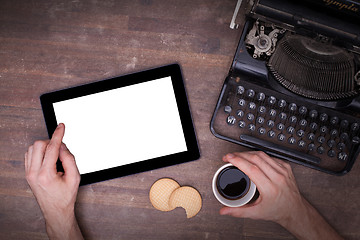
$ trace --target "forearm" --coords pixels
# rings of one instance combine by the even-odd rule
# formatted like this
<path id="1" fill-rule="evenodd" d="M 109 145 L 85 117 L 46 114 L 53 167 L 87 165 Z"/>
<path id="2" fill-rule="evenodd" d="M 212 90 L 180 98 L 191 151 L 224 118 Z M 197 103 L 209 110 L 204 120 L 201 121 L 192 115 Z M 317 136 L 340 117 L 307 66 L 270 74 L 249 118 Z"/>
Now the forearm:
<path id="1" fill-rule="evenodd" d="M 306 199 L 302 198 L 301 206 L 298 206 L 296 210 L 290 218 L 285 221 L 278 223 L 281 225 L 294 235 L 297 239 L 316 240 L 322 239 L 331 240 L 338 240 L 343 239 L 328 223 L 319 213 Z"/>
<path id="2" fill-rule="evenodd" d="M 45 216 L 47 234 L 51 240 L 55 239 L 68 240 L 66 239 L 77 240 L 83 240 L 83 237 L 75 216 L 74 212 L 67 214 L 60 214 L 60 212 L 58 216 Z"/>

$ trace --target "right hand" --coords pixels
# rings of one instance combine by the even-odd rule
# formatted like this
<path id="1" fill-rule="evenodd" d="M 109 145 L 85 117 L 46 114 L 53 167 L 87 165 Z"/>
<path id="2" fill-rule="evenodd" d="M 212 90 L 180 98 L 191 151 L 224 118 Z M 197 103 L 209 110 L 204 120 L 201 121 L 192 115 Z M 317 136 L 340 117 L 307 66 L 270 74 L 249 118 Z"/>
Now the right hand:
<path id="1" fill-rule="evenodd" d="M 225 207 L 221 209 L 220 214 L 225 215 L 229 215 L 237 217 L 257 219 L 270 220 L 281 224 L 285 223 L 298 212 L 301 212 L 304 207 L 304 200 L 299 191 L 293 174 L 290 165 L 278 159 L 273 158 L 262 152 L 242 152 L 238 153 L 228 154 L 223 157 L 223 161 L 231 163 L 249 176 L 249 177 L 256 185 L 260 195 L 258 199 L 253 203 L 241 207 L 235 208 Z"/>

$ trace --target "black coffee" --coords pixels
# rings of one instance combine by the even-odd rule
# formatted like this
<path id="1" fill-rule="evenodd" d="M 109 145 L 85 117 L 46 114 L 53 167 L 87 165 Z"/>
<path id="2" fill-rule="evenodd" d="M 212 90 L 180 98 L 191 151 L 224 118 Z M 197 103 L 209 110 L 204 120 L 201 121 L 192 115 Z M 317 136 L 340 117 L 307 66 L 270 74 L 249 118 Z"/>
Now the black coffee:
<path id="1" fill-rule="evenodd" d="M 219 173 L 219 174 L 217 178 L 217 188 L 220 194 L 224 197 L 231 200 L 235 200 L 240 198 L 244 196 L 248 191 L 250 186 L 250 182 L 249 177 L 237 168 L 234 166 L 230 166 L 225 168 Z"/>

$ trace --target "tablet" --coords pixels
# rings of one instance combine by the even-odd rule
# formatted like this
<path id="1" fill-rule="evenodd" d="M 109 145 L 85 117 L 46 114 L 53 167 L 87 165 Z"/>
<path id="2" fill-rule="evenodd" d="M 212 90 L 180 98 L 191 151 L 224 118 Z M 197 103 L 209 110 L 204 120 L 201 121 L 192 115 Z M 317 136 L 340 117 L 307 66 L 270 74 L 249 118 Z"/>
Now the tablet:
<path id="1" fill-rule="evenodd" d="M 74 155 L 81 177 L 81 185 L 92 183 L 181 163 L 198 159 L 200 155 L 183 80 L 179 64 L 174 64 L 88 84 L 48 93 L 41 95 L 40 99 L 47 128 L 50 139 L 58 123 L 65 123 L 65 133 L 63 141 Z M 58 170 L 61 171 L 61 162 L 58 160 Z"/>

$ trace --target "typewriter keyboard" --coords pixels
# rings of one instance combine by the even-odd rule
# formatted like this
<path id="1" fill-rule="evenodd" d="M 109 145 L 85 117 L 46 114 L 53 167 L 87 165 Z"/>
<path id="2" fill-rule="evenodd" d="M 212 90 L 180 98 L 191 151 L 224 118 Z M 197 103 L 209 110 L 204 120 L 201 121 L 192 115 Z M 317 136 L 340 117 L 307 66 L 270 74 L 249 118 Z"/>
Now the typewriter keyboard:
<path id="1" fill-rule="evenodd" d="M 330 173 L 341 174 L 357 156 L 360 140 L 359 136 L 360 120 L 347 114 L 297 99 L 247 81 L 229 81 L 224 88 L 212 121 L 212 132 L 219 137 L 246 146 L 263 150 L 273 155 Z"/>

